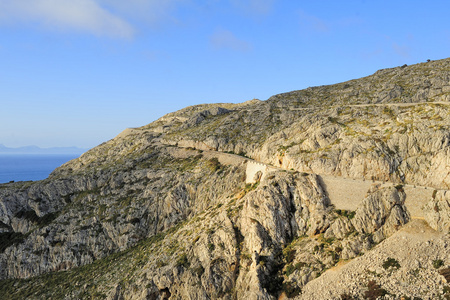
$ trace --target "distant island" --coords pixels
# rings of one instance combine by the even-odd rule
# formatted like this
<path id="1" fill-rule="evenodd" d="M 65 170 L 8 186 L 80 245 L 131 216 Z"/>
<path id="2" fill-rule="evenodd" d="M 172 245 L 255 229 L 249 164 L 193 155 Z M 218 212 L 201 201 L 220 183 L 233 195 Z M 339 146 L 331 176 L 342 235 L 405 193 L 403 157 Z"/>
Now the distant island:
<path id="1" fill-rule="evenodd" d="M 80 155 L 89 149 L 85 149 L 76 147 L 60 147 L 42 148 L 33 145 L 29 146 L 14 148 L 7 147 L 0 143 L 0 154 L 73 154 Z"/>

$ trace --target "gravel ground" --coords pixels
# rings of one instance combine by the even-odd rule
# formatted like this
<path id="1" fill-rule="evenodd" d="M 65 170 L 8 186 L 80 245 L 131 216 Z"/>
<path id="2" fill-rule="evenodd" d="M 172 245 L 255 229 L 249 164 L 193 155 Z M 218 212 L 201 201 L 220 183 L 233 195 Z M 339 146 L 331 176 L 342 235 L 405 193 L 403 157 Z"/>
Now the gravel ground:
<path id="1" fill-rule="evenodd" d="M 312 281 L 305 286 L 302 295 L 296 299 L 339 299 L 344 294 L 350 295 L 357 299 L 365 299 L 364 295 L 368 288 L 368 282 L 373 280 L 389 293 L 381 299 L 405 299 L 417 297 L 421 299 L 446 299 L 444 288 L 449 286 L 444 277 L 438 273 L 440 269 L 450 266 L 450 234 L 444 234 L 437 232 L 430 228 L 424 220 L 414 219 L 389 238 L 378 245 L 368 253 L 349 262 L 338 266 L 325 272 L 322 276 Z M 389 257 L 398 261 L 399 267 L 384 268 L 383 264 Z M 435 268 L 432 263 L 442 259 L 442 266 Z"/>

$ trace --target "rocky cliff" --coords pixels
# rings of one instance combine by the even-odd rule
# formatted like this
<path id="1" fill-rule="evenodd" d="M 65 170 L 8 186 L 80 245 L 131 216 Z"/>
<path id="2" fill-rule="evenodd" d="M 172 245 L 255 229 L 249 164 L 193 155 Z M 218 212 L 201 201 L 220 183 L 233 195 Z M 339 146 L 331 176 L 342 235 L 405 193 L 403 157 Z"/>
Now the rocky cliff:
<path id="1" fill-rule="evenodd" d="M 116 137 L 57 169 L 44 181 L 0 184 L 0 294 L 3 299 L 77 299 L 94 298 L 117 299 L 262 299 L 292 298 L 307 299 L 385 299 L 450 297 L 448 242 L 450 211 L 448 191 L 450 183 L 450 59 L 378 71 L 369 77 L 329 86 L 315 87 L 274 96 L 265 101 L 254 100 L 238 104 L 210 104 L 187 107 L 140 128 L 127 129 Z M 349 191 L 364 182 L 373 182 L 362 198 L 352 201 L 351 210 L 339 208 L 338 198 L 327 184 L 324 176 L 347 179 Z M 428 193 L 409 193 L 415 187 L 434 191 L 428 199 L 417 199 Z M 268 166 L 254 171 L 254 161 Z M 417 220 L 409 211 L 419 212 L 423 219 Z M 423 243 L 430 255 L 417 251 Z M 439 284 L 432 284 L 424 278 L 435 278 Z M 420 234 L 430 232 L 429 239 Z M 389 284 L 390 280 L 396 280 L 398 285 Z M 407 283 L 415 288 L 402 288 Z"/>

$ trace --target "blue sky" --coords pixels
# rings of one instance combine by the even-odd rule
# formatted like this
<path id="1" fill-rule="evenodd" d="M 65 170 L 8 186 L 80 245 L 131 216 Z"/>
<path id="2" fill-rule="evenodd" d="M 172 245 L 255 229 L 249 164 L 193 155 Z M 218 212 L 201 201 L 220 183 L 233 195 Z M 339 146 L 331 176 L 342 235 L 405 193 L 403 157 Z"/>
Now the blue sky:
<path id="1" fill-rule="evenodd" d="M 364 0 L 342 1 L 224 0 L 0 0 L 0 143 L 12 147 L 34 144 L 42 147 L 61 146 L 93 147 L 113 137 L 126 128 L 148 124 L 166 113 L 194 104 L 221 102 L 241 102 L 256 98 L 264 100 L 275 94 L 325 84 L 331 84 L 369 75 L 382 68 L 415 63 L 448 57 L 450 52 L 450 1 L 374 1 Z"/>

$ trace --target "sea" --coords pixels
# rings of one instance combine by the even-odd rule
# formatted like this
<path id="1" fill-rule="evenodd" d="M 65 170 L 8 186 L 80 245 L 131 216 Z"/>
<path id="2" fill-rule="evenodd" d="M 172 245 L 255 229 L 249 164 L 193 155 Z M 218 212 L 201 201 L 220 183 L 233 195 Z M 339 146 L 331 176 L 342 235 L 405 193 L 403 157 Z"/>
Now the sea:
<path id="1" fill-rule="evenodd" d="M 79 157 L 79 155 L 73 154 L 0 154 L 0 183 L 7 183 L 13 181 L 17 182 L 20 181 L 34 181 L 46 179 L 54 169 L 71 160 Z"/>

